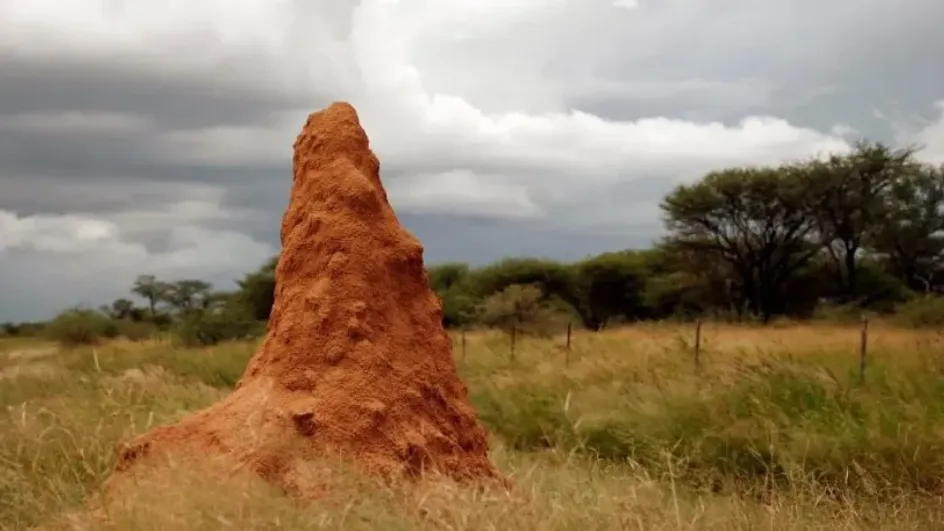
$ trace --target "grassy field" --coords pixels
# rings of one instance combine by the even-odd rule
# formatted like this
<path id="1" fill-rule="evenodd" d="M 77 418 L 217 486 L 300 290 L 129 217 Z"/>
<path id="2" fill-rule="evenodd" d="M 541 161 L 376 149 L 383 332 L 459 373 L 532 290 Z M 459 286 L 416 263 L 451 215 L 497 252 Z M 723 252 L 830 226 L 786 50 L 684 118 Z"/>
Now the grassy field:
<path id="1" fill-rule="evenodd" d="M 944 517 L 944 335 L 872 326 L 865 383 L 858 383 L 859 329 L 825 325 L 779 326 L 764 329 L 708 325 L 704 327 L 700 370 L 692 362 L 692 328 L 650 325 L 593 334 L 575 333 L 569 356 L 562 337 L 549 340 L 519 338 L 512 360 L 508 336 L 496 333 L 469 334 L 464 357 L 457 337 L 456 359 L 482 419 L 492 434 L 494 459 L 520 488 L 512 493 L 482 492 L 439 484 L 385 486 L 332 463 L 312 464 L 331 488 L 325 498 L 301 507 L 249 478 L 234 478 L 231 485 L 210 484 L 194 471 L 169 469 L 104 502 L 95 495 L 112 468 L 117 441 L 211 403 L 228 393 L 254 349 L 254 344 L 233 344 L 195 351 L 158 344 L 114 343 L 94 349 L 61 350 L 39 343 L 0 339 L 0 529 L 64 529 L 469 529 L 554 530 L 943 529 Z M 107 521 L 90 518 L 85 506 L 104 507 Z"/>

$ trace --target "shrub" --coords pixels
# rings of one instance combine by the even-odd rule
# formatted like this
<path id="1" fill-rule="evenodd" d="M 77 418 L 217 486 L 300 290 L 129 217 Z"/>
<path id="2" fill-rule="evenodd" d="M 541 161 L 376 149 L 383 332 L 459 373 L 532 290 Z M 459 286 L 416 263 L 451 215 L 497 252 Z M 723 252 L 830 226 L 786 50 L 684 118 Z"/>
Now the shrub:
<path id="1" fill-rule="evenodd" d="M 17 330 L 17 335 L 27 337 L 36 337 L 44 334 L 45 327 L 49 323 L 37 322 L 27 322 L 15 325 Z"/>
<path id="2" fill-rule="evenodd" d="M 522 332 L 540 336 L 549 335 L 566 327 L 567 322 L 575 318 L 573 308 L 558 298 L 546 299 L 541 289 L 533 285 L 512 285 L 486 298 L 478 307 L 480 322 L 485 325 L 508 330 L 513 327 Z"/>
<path id="3" fill-rule="evenodd" d="M 183 315 L 173 329 L 175 337 L 185 346 L 213 345 L 224 341 L 249 339 L 261 336 L 265 330 L 265 323 L 254 320 L 240 312 L 232 311 L 194 311 Z"/>
<path id="4" fill-rule="evenodd" d="M 918 328 L 929 327 L 939 327 L 944 325 L 944 297 L 932 295 L 926 295 L 911 300 L 898 306 L 896 310 L 894 319 L 899 325 Z"/>
<path id="5" fill-rule="evenodd" d="M 439 294 L 442 306 L 443 322 L 444 327 L 449 328 L 467 326 L 474 322 L 476 303 L 475 299 L 470 295 L 462 291 L 461 288 L 455 286 Z"/>
<path id="6" fill-rule="evenodd" d="M 74 308 L 61 313 L 46 326 L 44 332 L 46 336 L 65 346 L 90 345 L 99 343 L 104 339 L 117 337 L 118 333 L 118 328 L 115 322 L 107 316 L 95 310 L 88 309 Z"/>
<path id="7" fill-rule="evenodd" d="M 816 307 L 813 314 L 813 318 L 820 321 L 839 324 L 848 324 L 861 321 L 863 317 L 870 317 L 875 313 L 864 309 L 859 304 L 855 303 L 838 304 L 830 303 L 825 303 Z"/>
<path id="8" fill-rule="evenodd" d="M 3 324 L 0 328 L 0 335 L 4 336 L 13 337 L 18 336 L 20 332 L 20 328 L 16 323 L 8 322 Z"/>
<path id="9" fill-rule="evenodd" d="M 158 326 L 152 323 L 135 321 L 124 319 L 119 319 L 114 321 L 117 328 L 117 335 L 131 341 L 142 341 L 153 338 L 159 330 Z"/>

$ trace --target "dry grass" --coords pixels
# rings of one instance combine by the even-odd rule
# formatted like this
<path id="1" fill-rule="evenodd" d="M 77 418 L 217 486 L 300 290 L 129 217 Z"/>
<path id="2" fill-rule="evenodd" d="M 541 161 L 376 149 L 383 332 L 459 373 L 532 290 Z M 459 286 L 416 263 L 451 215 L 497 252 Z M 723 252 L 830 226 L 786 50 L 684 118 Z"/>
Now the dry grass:
<path id="1" fill-rule="evenodd" d="M 469 333 L 464 360 L 457 338 L 457 360 L 480 414 L 494 436 L 494 459 L 520 486 L 516 493 L 481 492 L 441 483 L 390 486 L 362 477 L 338 463 L 312 463 L 313 471 L 332 493 L 311 504 L 299 505 L 251 479 L 235 478 L 230 484 L 209 484 L 198 472 L 168 467 L 163 474 L 142 479 L 106 503 L 95 498 L 113 463 L 116 442 L 218 400 L 238 378 L 255 345 L 235 344 L 197 350 L 125 343 L 33 356 L 21 352 L 46 346 L 0 342 L 0 371 L 9 371 L 0 388 L 0 529 L 213 529 L 647 529 L 931 529 L 944 527 L 944 399 L 944 341 L 939 335 L 874 325 L 870 334 L 870 355 L 865 386 L 857 383 L 858 330 L 854 327 L 785 324 L 766 329 L 705 325 L 701 370 L 696 372 L 691 359 L 692 327 L 649 325 L 597 334 L 575 333 L 568 363 L 562 340 L 521 339 L 511 360 L 508 336 L 496 333 Z"/>

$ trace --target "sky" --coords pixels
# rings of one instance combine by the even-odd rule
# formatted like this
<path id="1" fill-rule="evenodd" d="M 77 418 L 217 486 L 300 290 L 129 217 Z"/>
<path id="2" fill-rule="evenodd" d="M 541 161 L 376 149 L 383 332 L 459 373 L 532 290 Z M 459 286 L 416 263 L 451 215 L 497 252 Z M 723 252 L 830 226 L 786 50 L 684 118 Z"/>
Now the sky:
<path id="1" fill-rule="evenodd" d="M 224 290 L 279 250 L 278 226 L 289 196 L 292 144 L 308 114 L 340 99 L 354 104 L 381 163 L 381 176 L 400 221 L 423 242 L 427 263 L 458 260 L 478 264 L 524 254 L 572 261 L 602 251 L 646 246 L 663 232 L 658 202 L 667 192 L 714 169 L 747 164 L 771 164 L 845 150 L 858 138 L 922 145 L 921 158 L 944 164 L 944 2 L 933 0 L 433 0 L 0 0 L 0 321 L 45 319 L 69 305 L 99 305 L 125 295 L 137 274 L 152 274 L 167 280 L 201 278 Z"/>

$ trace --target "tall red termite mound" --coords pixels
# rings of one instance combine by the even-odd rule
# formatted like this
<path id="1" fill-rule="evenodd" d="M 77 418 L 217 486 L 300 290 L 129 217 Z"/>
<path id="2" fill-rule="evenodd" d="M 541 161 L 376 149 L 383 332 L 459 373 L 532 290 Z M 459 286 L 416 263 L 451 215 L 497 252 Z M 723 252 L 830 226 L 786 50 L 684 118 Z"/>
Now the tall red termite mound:
<path id="1" fill-rule="evenodd" d="M 428 287 L 420 243 L 398 223 L 379 178 L 379 165 L 352 105 L 336 103 L 310 115 L 294 146 L 294 173 L 290 203 L 280 226 L 283 249 L 277 268 L 275 302 L 264 341 L 230 396 L 208 408 L 189 415 L 176 424 L 158 427 L 122 445 L 116 470 L 120 474 L 144 458 L 162 454 L 197 457 L 220 456 L 235 469 L 247 468 L 286 490 L 306 490 L 298 481 L 298 469 L 309 458 L 341 456 L 370 473 L 417 477 L 430 470 L 460 480 L 501 479 L 487 456 L 487 439 L 458 376 L 451 353 L 452 344 L 441 324 L 441 304 Z"/>

